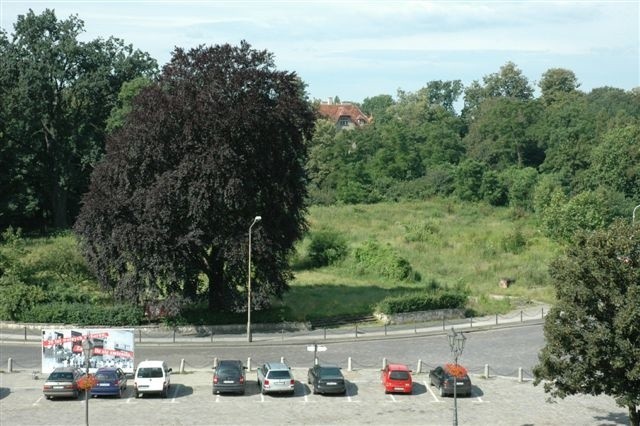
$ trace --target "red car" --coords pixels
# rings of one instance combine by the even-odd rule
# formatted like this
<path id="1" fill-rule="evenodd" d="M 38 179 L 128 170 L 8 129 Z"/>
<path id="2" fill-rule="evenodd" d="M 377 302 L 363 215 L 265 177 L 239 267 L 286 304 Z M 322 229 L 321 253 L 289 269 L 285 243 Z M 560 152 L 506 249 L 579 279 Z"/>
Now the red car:
<path id="1" fill-rule="evenodd" d="M 412 380 L 411 371 L 406 365 L 400 364 L 388 364 L 382 371 L 382 383 L 386 393 L 401 393 L 412 394 Z"/>

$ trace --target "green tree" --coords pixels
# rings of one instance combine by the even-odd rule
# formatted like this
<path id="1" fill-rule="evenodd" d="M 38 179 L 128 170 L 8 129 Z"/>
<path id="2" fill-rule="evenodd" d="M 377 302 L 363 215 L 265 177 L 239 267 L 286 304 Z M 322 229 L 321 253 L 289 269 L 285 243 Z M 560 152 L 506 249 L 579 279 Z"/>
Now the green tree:
<path id="1" fill-rule="evenodd" d="M 539 83 L 538 84 L 542 92 L 542 96 L 546 103 L 550 103 L 554 101 L 558 95 L 565 93 L 571 93 L 576 91 L 580 85 L 573 71 L 561 68 L 551 68 L 546 71 L 543 74 Z"/>
<path id="2" fill-rule="evenodd" d="M 640 227 L 618 221 L 608 229 L 580 233 L 568 247 L 566 254 L 558 258 L 551 264 L 550 273 L 556 292 L 556 303 L 545 319 L 544 331 L 546 344 L 539 355 L 539 364 L 534 368 L 535 386 L 544 383 L 544 389 L 553 396 L 563 398 L 568 395 L 583 394 L 597 395 L 605 394 L 614 398 L 619 405 L 628 408 L 630 424 L 636 426 L 640 424 L 640 354 Z"/>
<path id="3" fill-rule="evenodd" d="M 539 148 L 539 144 L 533 129 L 541 114 L 538 102 L 513 98 L 501 97 L 488 99 L 483 102 L 478 109 L 477 114 L 464 140 L 469 157 L 486 163 L 491 167 L 501 169 L 515 164 L 520 167 L 529 166 L 537 166 L 543 161 L 543 154 Z"/>
<path id="4" fill-rule="evenodd" d="M 314 112 L 304 93 L 304 85 L 295 73 L 276 70 L 272 53 L 253 49 L 243 41 L 240 46 L 219 45 L 188 50 L 177 48 L 158 80 L 135 97 L 129 117 L 109 141 L 104 159 L 96 168 L 75 228 L 80 237 L 85 257 L 103 287 L 114 290 L 115 297 L 140 302 L 143 298 L 181 294 L 186 298 L 205 297 L 210 309 L 244 309 L 246 300 L 248 228 L 255 215 L 262 215 L 262 222 L 253 228 L 251 273 L 255 276 L 252 292 L 256 309 L 268 306 L 273 297 L 280 297 L 286 290 L 291 276 L 288 257 L 305 230 L 305 183 L 306 139 L 310 138 L 314 127 Z"/>
<path id="5" fill-rule="evenodd" d="M 146 76 L 142 76 L 123 83 L 117 98 L 117 103 L 111 111 L 106 123 L 106 132 L 111 133 L 123 125 L 126 118 L 132 109 L 133 99 L 145 88 L 152 84 L 152 80 Z"/>
<path id="6" fill-rule="evenodd" d="M 101 39 L 85 42 L 79 40 L 84 28 L 83 22 L 75 16 L 59 21 L 52 10 L 47 9 L 39 16 L 32 11 L 19 16 L 14 26 L 15 32 L 10 42 L 3 32 L 0 36 L 0 124 L 0 228 L 13 224 L 29 228 L 54 227 L 67 227 L 77 214 L 80 197 L 86 190 L 92 168 L 104 151 L 105 123 L 123 83 L 140 75 L 153 73 L 157 65 L 149 56 L 114 38 Z"/>
<path id="7" fill-rule="evenodd" d="M 482 86 L 478 81 L 473 81 L 464 91 L 465 96 L 462 114 L 468 122 L 472 122 L 475 118 L 478 109 L 483 102 L 488 99 L 501 97 L 512 98 L 522 100 L 528 100 L 532 99 L 533 93 L 533 89 L 529 83 L 528 79 L 523 75 L 521 70 L 512 62 L 507 62 L 497 73 L 493 73 L 483 77 L 483 82 Z"/>
<path id="8" fill-rule="evenodd" d="M 375 96 L 365 98 L 361 106 L 362 111 L 373 118 L 375 123 L 382 123 L 387 122 L 390 118 L 388 111 L 390 107 L 396 104 L 391 95 L 382 94 Z"/>

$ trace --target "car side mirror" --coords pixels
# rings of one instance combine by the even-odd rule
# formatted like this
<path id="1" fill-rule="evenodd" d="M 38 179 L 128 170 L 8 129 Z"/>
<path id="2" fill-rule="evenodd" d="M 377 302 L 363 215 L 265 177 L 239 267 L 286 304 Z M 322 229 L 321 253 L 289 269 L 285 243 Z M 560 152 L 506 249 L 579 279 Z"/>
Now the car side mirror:
<path id="1" fill-rule="evenodd" d="M 166 371 L 171 372 L 172 372 L 172 368 L 170 368 Z"/>

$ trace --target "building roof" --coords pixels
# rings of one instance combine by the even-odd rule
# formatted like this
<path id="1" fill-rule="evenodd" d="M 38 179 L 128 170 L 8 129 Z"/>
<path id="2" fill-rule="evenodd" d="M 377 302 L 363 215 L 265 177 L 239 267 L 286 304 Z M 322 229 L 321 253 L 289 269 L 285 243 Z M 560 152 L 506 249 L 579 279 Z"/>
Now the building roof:
<path id="1" fill-rule="evenodd" d="M 319 105 L 319 114 L 324 117 L 336 123 L 343 117 L 349 118 L 356 126 L 369 123 L 371 122 L 371 118 L 365 115 L 358 106 L 349 103 L 333 104 L 326 104 L 324 103 Z"/>

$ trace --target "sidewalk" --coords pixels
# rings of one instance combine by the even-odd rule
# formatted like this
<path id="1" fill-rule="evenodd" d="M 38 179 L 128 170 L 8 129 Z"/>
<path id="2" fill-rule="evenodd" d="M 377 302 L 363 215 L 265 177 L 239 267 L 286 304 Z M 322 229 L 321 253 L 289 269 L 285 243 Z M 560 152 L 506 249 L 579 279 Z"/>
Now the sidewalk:
<path id="1" fill-rule="evenodd" d="M 281 332 L 268 332 L 252 331 L 252 345 L 263 343 L 270 344 L 295 341 L 299 343 L 312 343 L 320 340 L 328 342 L 339 340 L 364 340 L 406 337 L 410 335 L 428 335 L 445 333 L 453 327 L 457 330 L 467 332 L 492 328 L 501 328 L 542 323 L 550 308 L 548 304 L 538 304 L 531 307 L 515 310 L 505 315 L 495 315 L 473 318 L 454 319 L 421 323 L 387 326 L 369 323 L 333 328 L 310 330 L 286 331 L 283 325 Z M 215 327 L 197 326 L 188 330 L 153 327 L 133 327 L 136 344 L 213 343 L 225 344 L 230 343 L 236 344 L 249 343 L 245 332 L 217 332 Z M 24 324 L 1 322 L 0 327 L 0 342 L 6 341 L 40 342 L 42 329 L 52 328 L 67 329 L 91 328 L 92 329 L 110 327 L 82 327 L 70 325 Z M 279 327 L 275 324 L 274 329 Z"/>

